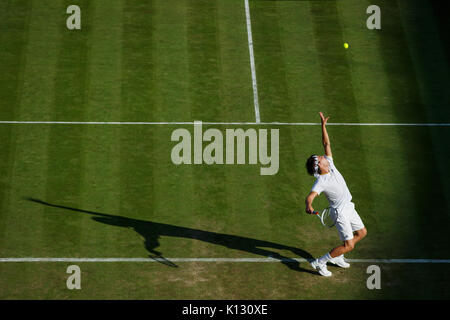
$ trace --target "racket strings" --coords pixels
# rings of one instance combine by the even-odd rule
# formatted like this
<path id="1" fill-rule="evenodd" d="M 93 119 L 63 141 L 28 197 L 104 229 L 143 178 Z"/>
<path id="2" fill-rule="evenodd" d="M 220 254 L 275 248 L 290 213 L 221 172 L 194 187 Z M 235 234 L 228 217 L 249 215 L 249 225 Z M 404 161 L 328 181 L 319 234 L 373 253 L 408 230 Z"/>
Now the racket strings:
<path id="1" fill-rule="evenodd" d="M 326 209 L 322 214 L 322 221 L 325 226 L 332 227 L 335 223 L 336 218 L 334 214 L 333 214 L 331 209 Z"/>

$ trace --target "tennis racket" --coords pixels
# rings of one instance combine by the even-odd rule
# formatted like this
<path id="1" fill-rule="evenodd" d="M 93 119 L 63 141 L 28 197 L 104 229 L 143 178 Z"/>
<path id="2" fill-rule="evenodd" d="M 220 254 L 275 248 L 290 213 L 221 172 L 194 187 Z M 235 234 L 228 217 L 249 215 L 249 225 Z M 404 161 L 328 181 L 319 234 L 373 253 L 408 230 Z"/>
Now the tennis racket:
<path id="1" fill-rule="evenodd" d="M 323 225 L 330 228 L 334 226 L 336 222 L 337 218 L 337 212 L 334 214 L 333 215 L 332 210 L 336 210 L 329 207 L 320 212 L 316 211 L 313 212 L 314 216 L 315 215 L 319 218 L 322 224 Z"/>

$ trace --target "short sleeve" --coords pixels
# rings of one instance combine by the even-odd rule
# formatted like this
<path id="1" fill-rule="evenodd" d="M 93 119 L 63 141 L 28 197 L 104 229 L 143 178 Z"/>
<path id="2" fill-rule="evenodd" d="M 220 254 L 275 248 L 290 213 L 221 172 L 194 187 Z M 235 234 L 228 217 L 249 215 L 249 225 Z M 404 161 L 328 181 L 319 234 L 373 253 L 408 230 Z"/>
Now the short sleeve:
<path id="1" fill-rule="evenodd" d="M 323 190 L 323 187 L 321 182 L 320 179 L 317 179 L 314 184 L 311 190 L 311 191 L 316 192 L 320 195 Z"/>
<path id="2" fill-rule="evenodd" d="M 326 156 L 324 157 L 329 161 L 330 165 L 331 168 L 335 168 L 334 162 L 332 157 Z"/>

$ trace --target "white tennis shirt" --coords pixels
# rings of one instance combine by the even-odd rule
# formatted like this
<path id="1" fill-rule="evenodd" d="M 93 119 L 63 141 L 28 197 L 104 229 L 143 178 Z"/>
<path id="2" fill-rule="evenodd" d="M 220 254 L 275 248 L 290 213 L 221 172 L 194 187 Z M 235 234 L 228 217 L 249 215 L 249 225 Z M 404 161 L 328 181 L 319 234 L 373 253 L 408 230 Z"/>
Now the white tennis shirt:
<path id="1" fill-rule="evenodd" d="M 319 195 L 323 192 L 328 200 L 331 207 L 339 210 L 341 208 L 347 203 L 351 201 L 352 196 L 341 173 L 337 169 L 334 164 L 332 157 L 324 156 L 329 161 L 330 167 L 329 165 L 330 172 L 326 174 L 320 175 L 316 180 L 313 186 L 311 191 L 316 191 Z"/>

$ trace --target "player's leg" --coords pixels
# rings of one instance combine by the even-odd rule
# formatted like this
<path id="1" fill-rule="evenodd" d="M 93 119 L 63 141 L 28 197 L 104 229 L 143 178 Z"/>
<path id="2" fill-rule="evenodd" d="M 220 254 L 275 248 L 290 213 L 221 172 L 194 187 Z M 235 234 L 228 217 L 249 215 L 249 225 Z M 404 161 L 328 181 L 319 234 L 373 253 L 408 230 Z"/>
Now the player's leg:
<path id="1" fill-rule="evenodd" d="M 342 245 L 335 248 L 330 252 L 330 256 L 333 258 L 337 257 L 353 250 L 357 242 L 358 242 L 364 238 L 367 234 L 367 232 L 366 228 L 362 228 L 362 229 L 354 231 L 353 234 L 353 238 L 351 239 L 345 240 Z"/>
<path id="2" fill-rule="evenodd" d="M 329 262 L 344 268 L 350 267 L 350 264 L 344 260 L 344 254 L 353 250 L 357 242 L 363 239 L 367 235 L 367 231 L 359 216 L 356 211 L 353 203 L 350 203 L 338 216 L 336 220 L 336 227 L 343 244 L 332 249 L 332 250 L 321 257 L 313 261 L 311 264 L 321 275 L 327 276 L 331 276 L 331 272 L 327 271 L 326 264 Z"/>
<path id="3" fill-rule="evenodd" d="M 354 238 L 355 244 L 361 240 L 365 237 L 367 236 L 367 230 L 364 226 L 364 228 L 357 230 L 353 232 L 354 236 Z"/>
<path id="4" fill-rule="evenodd" d="M 338 232 L 340 238 L 343 244 L 337 247 L 330 251 L 331 259 L 342 255 L 354 249 L 355 243 L 355 239 L 354 230 L 350 219 L 351 217 L 349 210 L 345 210 L 339 214 L 336 220 L 336 228 Z"/>
<path id="5" fill-rule="evenodd" d="M 328 262 L 343 268 L 349 268 L 350 264 L 346 262 L 344 258 L 344 254 L 353 250 L 357 241 L 356 241 L 354 232 L 353 217 L 354 205 L 350 204 L 345 207 L 345 208 L 338 216 L 336 222 L 336 227 L 341 240 L 343 241 L 343 244 L 337 247 L 330 251 L 330 256 L 331 258 Z"/>
<path id="6" fill-rule="evenodd" d="M 353 234 L 354 235 L 352 239 L 346 240 L 342 243 L 344 244 L 335 248 L 330 252 L 330 256 L 333 258 L 341 255 L 342 254 L 349 252 L 353 250 L 357 242 L 358 242 L 364 238 L 367 234 L 367 232 L 366 228 L 362 228 L 362 229 L 354 231 Z"/>
<path id="7" fill-rule="evenodd" d="M 360 217 L 355 209 L 355 205 L 352 203 L 347 207 L 349 207 L 348 214 L 355 241 L 355 244 L 364 238 L 367 234 L 367 230 L 365 226 Z"/>
<path id="8" fill-rule="evenodd" d="M 337 265 L 343 268 L 347 268 L 351 266 L 344 260 L 343 255 L 349 251 L 353 250 L 355 242 L 354 239 L 344 240 L 343 244 L 335 248 L 321 257 L 311 262 L 311 266 L 318 271 L 320 275 L 326 276 L 330 276 L 333 274 L 327 269 L 326 264 L 329 262 L 333 264 Z"/>
<path id="9" fill-rule="evenodd" d="M 331 262 L 339 265 L 345 268 L 350 266 L 344 260 L 342 255 L 347 252 L 353 250 L 354 246 L 354 237 L 352 228 L 349 217 L 347 212 L 343 212 L 339 214 L 336 220 L 336 227 L 338 231 L 340 238 L 343 241 L 343 245 L 337 247 L 332 250 L 321 257 L 315 260 L 311 264 L 311 266 L 318 271 L 320 275 L 327 276 L 331 276 L 331 272 L 328 271 L 326 266 L 327 262 Z"/>
<path id="10" fill-rule="evenodd" d="M 333 249 L 330 253 L 331 258 L 329 262 L 345 268 L 351 267 L 344 259 L 344 254 L 353 250 L 357 242 L 363 239 L 367 234 L 367 230 L 364 226 L 364 228 L 357 230 L 353 232 L 353 239 L 350 239 L 343 242 L 343 245 L 337 247 Z"/>
<path id="11" fill-rule="evenodd" d="M 344 254 L 353 250 L 355 246 L 355 240 L 353 239 L 348 239 L 350 240 L 345 240 L 341 246 L 336 247 L 330 251 L 330 254 L 331 258 L 339 257 L 340 256 Z"/>
<path id="12" fill-rule="evenodd" d="M 364 225 L 360 217 L 355 209 L 355 206 L 353 202 L 351 202 L 347 205 L 346 205 L 344 210 L 337 218 L 336 223 L 336 227 L 340 237 L 344 244 L 335 248 L 329 253 L 332 258 L 338 257 L 348 252 L 352 251 L 357 243 L 364 238 L 367 234 L 367 230 Z"/>
<path id="13" fill-rule="evenodd" d="M 339 232 L 341 239 L 349 239 L 344 241 L 343 245 L 335 248 L 329 253 L 332 258 L 329 262 L 344 268 L 350 267 L 350 264 L 346 262 L 344 258 L 344 254 L 353 250 L 356 244 L 361 240 L 367 235 L 367 230 L 364 225 L 361 219 L 357 213 L 352 202 L 346 209 L 346 217 L 348 217 L 347 221 L 341 225 Z M 348 222 L 350 222 L 350 226 L 353 236 L 352 240 L 350 239 Z"/>

